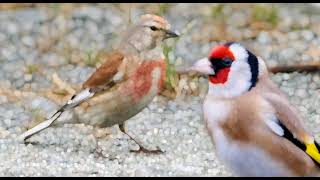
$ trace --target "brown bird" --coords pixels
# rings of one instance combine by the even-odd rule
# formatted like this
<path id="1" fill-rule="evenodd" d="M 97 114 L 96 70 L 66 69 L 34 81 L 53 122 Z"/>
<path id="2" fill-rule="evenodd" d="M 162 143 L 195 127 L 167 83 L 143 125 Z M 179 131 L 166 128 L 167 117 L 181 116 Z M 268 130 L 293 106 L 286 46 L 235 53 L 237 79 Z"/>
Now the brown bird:
<path id="1" fill-rule="evenodd" d="M 164 39 L 175 37 L 179 35 L 170 29 L 170 24 L 162 17 L 150 14 L 142 15 L 138 22 L 132 27 L 128 29 L 121 41 L 119 46 L 106 57 L 104 62 L 83 84 L 82 90 L 76 94 L 49 119 L 29 130 L 19 137 L 24 140 L 34 134 L 48 127 L 65 111 L 71 109 L 75 109 L 79 117 L 80 122 L 91 125 L 101 127 L 111 126 L 118 123 L 120 130 L 126 134 L 140 146 L 139 151 L 148 152 L 162 152 L 159 148 L 156 150 L 148 150 L 142 146 L 129 135 L 126 132 L 124 126 L 125 121 L 138 113 L 148 105 L 164 86 L 166 69 L 165 64 L 165 59 L 161 46 Z"/>
<path id="2" fill-rule="evenodd" d="M 269 76 L 266 65 L 261 58 L 256 56 L 240 44 L 232 42 L 217 46 L 212 50 L 208 58 L 204 58 L 196 62 L 188 71 L 196 71 L 208 75 L 209 81 L 209 90 L 203 104 L 203 113 L 207 128 L 214 144 L 217 156 L 231 171 L 234 175 L 241 176 L 314 176 L 319 175 L 320 156 L 319 151 L 319 146 L 310 132 L 308 132 L 296 109 L 289 102 L 286 96 L 272 81 Z"/>

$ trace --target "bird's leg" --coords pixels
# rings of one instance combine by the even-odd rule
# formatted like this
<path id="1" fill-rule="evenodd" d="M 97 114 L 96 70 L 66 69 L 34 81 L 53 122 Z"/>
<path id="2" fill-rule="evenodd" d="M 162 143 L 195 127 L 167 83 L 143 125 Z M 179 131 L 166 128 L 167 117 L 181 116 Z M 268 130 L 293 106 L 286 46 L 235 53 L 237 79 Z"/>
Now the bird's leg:
<path id="1" fill-rule="evenodd" d="M 124 126 L 124 124 L 119 124 L 119 129 L 125 134 L 139 146 L 139 150 L 130 150 L 130 152 L 135 152 L 137 153 L 141 152 L 148 153 L 157 154 L 164 153 L 164 151 L 162 151 L 158 146 L 156 150 L 149 150 L 145 148 L 133 138 L 127 133 L 126 132 Z"/>
<path id="2" fill-rule="evenodd" d="M 95 147 L 94 153 L 95 157 L 98 157 L 107 158 L 103 153 L 103 149 L 99 146 L 98 141 L 96 138 L 96 149 Z"/>

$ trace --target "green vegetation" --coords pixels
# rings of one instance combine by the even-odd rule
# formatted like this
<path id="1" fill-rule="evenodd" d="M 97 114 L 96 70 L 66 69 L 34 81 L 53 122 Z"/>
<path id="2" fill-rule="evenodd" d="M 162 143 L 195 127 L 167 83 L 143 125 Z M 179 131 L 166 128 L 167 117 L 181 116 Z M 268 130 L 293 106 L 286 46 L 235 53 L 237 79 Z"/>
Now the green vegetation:
<path id="1" fill-rule="evenodd" d="M 258 21 L 266 22 L 272 25 L 272 27 L 274 27 L 278 24 L 279 18 L 278 14 L 278 10 L 276 6 L 272 4 L 271 6 L 269 5 L 259 5 L 261 4 L 253 6 L 252 15 L 253 20 Z"/>
<path id="2" fill-rule="evenodd" d="M 166 43 L 163 44 L 163 52 L 165 57 L 166 67 L 166 88 L 170 90 L 176 90 L 176 89 L 178 86 L 179 79 L 178 75 L 176 71 L 175 64 L 175 60 L 173 59 L 171 59 L 170 54 L 174 52 L 175 50 L 176 45 L 180 38 L 184 36 L 192 27 L 193 26 L 195 21 L 191 21 L 186 24 L 186 26 L 182 30 L 179 37 L 173 39 L 172 38 L 173 42 L 170 46 Z"/>
<path id="3" fill-rule="evenodd" d="M 86 65 L 91 67 L 95 67 L 98 62 L 99 62 L 99 58 L 98 58 L 97 54 L 92 51 L 91 52 L 90 50 L 86 52 L 85 56 L 84 61 Z"/>
<path id="4" fill-rule="evenodd" d="M 170 90 L 175 90 L 175 89 L 177 86 L 179 79 L 178 81 L 178 76 L 176 72 L 175 66 L 174 64 L 170 64 L 170 62 L 174 62 L 174 60 L 171 60 L 169 54 L 174 52 L 175 46 L 177 42 L 177 40 L 176 39 L 172 46 L 165 44 L 163 46 L 163 52 L 165 57 L 166 69 L 166 88 Z"/>
<path id="5" fill-rule="evenodd" d="M 60 3 L 49 3 L 48 6 L 48 8 L 54 9 L 58 9 L 62 6 L 61 5 Z"/>
<path id="6" fill-rule="evenodd" d="M 218 5 L 213 5 L 211 9 L 211 16 L 216 19 L 222 18 L 226 16 L 225 15 L 224 11 L 225 5 L 223 4 L 216 4 Z"/>
<path id="7" fill-rule="evenodd" d="M 173 90 L 177 87 L 178 81 L 178 76 L 176 72 L 175 65 L 170 63 L 170 62 L 174 62 L 174 60 L 170 59 L 170 55 L 169 54 L 173 53 L 177 42 L 178 40 L 178 38 L 176 38 L 172 41 L 174 41 L 171 46 L 165 43 L 163 45 L 163 52 L 165 57 L 166 69 L 166 89 Z M 171 6 L 171 4 L 167 3 L 159 3 L 158 7 L 158 11 L 156 14 L 160 16 L 164 16 L 165 14 Z"/>
<path id="8" fill-rule="evenodd" d="M 43 121 L 45 118 L 42 114 L 40 109 L 32 109 L 31 112 L 33 119 L 33 120 L 29 125 L 30 128 L 32 128 L 38 124 L 42 122 L 43 122 Z"/>
<path id="9" fill-rule="evenodd" d="M 165 15 L 167 11 L 171 8 L 172 4 L 168 3 L 159 3 L 158 9 L 159 7 L 159 9 L 157 14 L 161 16 Z"/>
<path id="10" fill-rule="evenodd" d="M 26 66 L 26 73 L 31 74 L 36 73 L 34 72 L 39 72 L 39 66 L 35 64 L 30 64 Z"/>

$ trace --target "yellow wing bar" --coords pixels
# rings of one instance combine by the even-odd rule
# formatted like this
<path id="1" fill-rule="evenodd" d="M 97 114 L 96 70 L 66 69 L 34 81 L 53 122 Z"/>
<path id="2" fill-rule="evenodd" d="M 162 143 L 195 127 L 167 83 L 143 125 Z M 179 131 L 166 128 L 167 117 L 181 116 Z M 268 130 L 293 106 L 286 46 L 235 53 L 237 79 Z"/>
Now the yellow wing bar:
<path id="1" fill-rule="evenodd" d="M 305 152 L 312 158 L 319 163 L 320 163 L 320 156 L 319 151 L 314 143 L 310 144 L 306 144 L 306 148 Z"/>

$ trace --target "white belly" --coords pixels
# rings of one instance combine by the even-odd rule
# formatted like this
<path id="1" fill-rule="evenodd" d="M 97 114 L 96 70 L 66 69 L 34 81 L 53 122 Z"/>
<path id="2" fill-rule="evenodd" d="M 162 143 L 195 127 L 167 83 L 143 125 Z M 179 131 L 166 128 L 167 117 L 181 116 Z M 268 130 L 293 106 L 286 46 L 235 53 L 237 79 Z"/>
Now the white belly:
<path id="1" fill-rule="evenodd" d="M 272 159 L 267 153 L 260 149 L 249 144 L 240 144 L 236 141 L 228 139 L 221 128 L 221 127 L 217 125 L 221 122 L 225 121 L 225 120 L 232 109 L 232 104 L 228 101 L 213 99 L 207 96 L 204 102 L 203 111 L 204 109 L 204 118 L 206 122 L 210 135 L 215 144 L 216 154 L 218 158 L 235 176 L 291 176 L 292 174 L 286 167 Z"/>
<path id="2" fill-rule="evenodd" d="M 221 129 L 213 129 L 211 135 L 215 143 L 216 152 L 217 156 L 222 163 L 236 176 L 292 176 L 292 173 L 284 166 L 281 163 L 274 160 L 265 152 L 263 150 L 248 144 L 241 144 L 241 145 L 237 142 L 233 141 L 229 141 L 223 133 Z"/>

